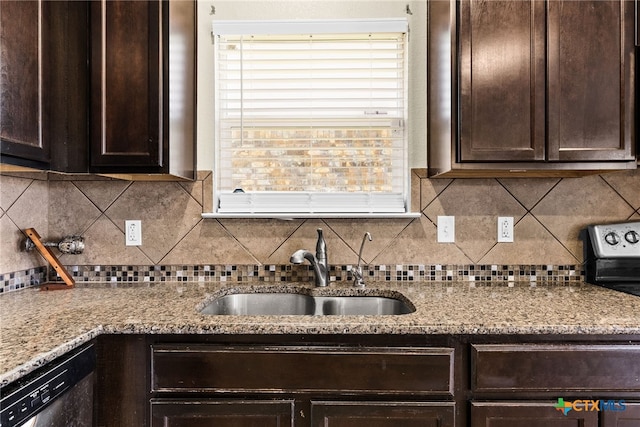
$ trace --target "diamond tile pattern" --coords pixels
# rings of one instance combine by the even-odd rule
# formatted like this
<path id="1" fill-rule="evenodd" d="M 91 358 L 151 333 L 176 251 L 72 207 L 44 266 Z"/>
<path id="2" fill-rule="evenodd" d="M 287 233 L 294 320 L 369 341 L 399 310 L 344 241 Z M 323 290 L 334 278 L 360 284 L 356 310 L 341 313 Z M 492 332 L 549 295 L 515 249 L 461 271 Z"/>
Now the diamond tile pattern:
<path id="1" fill-rule="evenodd" d="M 333 219 L 325 221 L 329 228 L 339 236 L 342 240 L 350 249 L 350 253 L 343 254 L 343 263 L 356 265 L 360 249 L 365 233 L 368 232 L 372 235 L 372 241 L 366 241 L 363 247 L 363 263 L 372 263 L 377 256 L 385 251 L 395 240 L 399 238 L 403 231 L 412 221 L 408 219 L 366 219 L 355 221 L 344 219 Z"/>
<path id="2" fill-rule="evenodd" d="M 440 244 L 436 242 L 437 230 L 435 225 L 423 215 L 421 218 L 413 220 L 399 235 L 392 240 L 391 244 L 379 253 L 373 260 L 373 264 L 439 264 L 441 259 L 447 259 L 446 264 L 470 264 L 470 259 L 456 244 Z"/>
<path id="3" fill-rule="evenodd" d="M 220 260 L 222 264 L 258 264 L 257 259 L 244 247 L 226 230 L 216 221 L 204 221 L 200 220 L 194 228 L 187 233 L 177 244 L 162 260 L 162 264 L 173 265 L 187 264 L 188 265 L 207 264 L 212 259 Z"/>
<path id="4" fill-rule="evenodd" d="M 248 219 L 226 219 L 219 221 L 221 226 L 242 245 L 248 253 L 253 254 L 257 260 L 266 260 L 302 225 L 303 221 L 296 220 L 292 221 L 272 220 L 266 220 L 256 221 Z"/>
<path id="5" fill-rule="evenodd" d="M 130 182 L 87 176 L 68 176 L 14 173 L 0 176 L 0 273 L 36 267 L 45 263 L 37 254 L 22 252 L 20 246 L 23 240 L 21 229 L 34 226 L 43 238 L 49 240 L 76 233 L 85 236 L 86 249 L 82 255 L 61 255 L 61 262 L 70 265 L 101 265 L 288 264 L 291 253 L 300 248 L 315 251 L 316 227 L 324 228 L 331 264 L 355 264 L 364 232 L 370 231 L 374 241 L 366 243 L 363 253 L 365 263 L 378 265 L 427 264 L 580 264 L 583 260 L 580 232 L 587 224 L 640 219 L 640 171 L 633 170 L 579 178 L 551 179 L 455 179 L 429 180 L 422 174 L 414 174 L 412 186 L 413 206 L 421 210 L 422 218 L 411 220 L 270 220 L 202 220 L 200 213 L 211 209 L 211 175 L 209 171 L 200 171 L 194 183 L 158 182 Z M 451 244 L 436 243 L 437 215 L 452 215 L 456 217 L 456 242 Z M 127 218 L 142 220 L 143 246 L 127 248 L 124 243 L 124 222 Z M 515 243 L 497 243 L 497 216 L 513 216 L 515 221 Z"/>
<path id="6" fill-rule="evenodd" d="M 640 205 L 640 180 L 637 171 L 628 171 L 612 174 L 608 174 L 602 175 L 602 178 L 619 194 L 633 207 L 637 209 Z"/>
<path id="7" fill-rule="evenodd" d="M 49 220 L 49 230 L 48 237 L 50 240 L 59 239 L 67 235 L 83 235 L 96 220 L 100 217 L 101 213 L 100 209 L 71 181 L 51 181 L 49 184 L 49 212 L 48 216 Z"/>
<path id="8" fill-rule="evenodd" d="M 89 227 L 86 232 L 82 234 L 85 240 L 85 249 L 82 254 L 72 255 L 68 254 L 64 254 L 59 257 L 60 261 L 66 265 L 118 265 L 119 260 L 126 259 L 128 265 L 147 265 L 154 264 L 152 260 L 137 246 L 125 246 L 125 240 L 124 233 L 106 216 L 103 215 Z"/>
<path id="9" fill-rule="evenodd" d="M 583 260 L 582 243 L 579 239 L 580 231 L 589 224 L 623 220 L 630 218 L 638 207 L 633 207 L 619 194 L 600 176 L 592 176 L 578 179 L 567 179 L 563 180 L 549 192 L 545 198 L 530 211 L 550 233 L 561 243 L 579 260 Z M 637 174 L 635 180 L 640 179 Z"/>
<path id="10" fill-rule="evenodd" d="M 74 183 L 78 189 L 102 211 L 106 210 L 124 191 L 129 186 L 133 183 L 129 182 L 123 181 L 75 181 Z"/>
<path id="11" fill-rule="evenodd" d="M 515 178 L 513 179 L 499 179 L 500 184 L 504 186 L 507 191 L 527 209 L 531 209 L 556 185 L 561 181 L 557 178 L 546 178 L 530 179 Z"/>
<path id="12" fill-rule="evenodd" d="M 142 220 L 142 243 L 141 250 L 155 263 L 162 263 L 162 259 L 201 221 L 202 206 L 179 184 L 174 182 L 133 182 L 124 192 L 104 213 L 124 233 L 125 220 Z"/>
<path id="13" fill-rule="evenodd" d="M 511 264 L 512 260 L 522 259 L 522 254 L 526 253 L 529 259 L 535 259 L 537 264 L 571 265 L 579 263 L 579 259 L 570 252 L 563 244 L 544 228 L 544 226 L 532 215 L 528 213 L 514 226 L 514 235 L 517 236 L 517 245 L 515 251 L 513 243 L 496 243 L 479 261 L 480 264 Z"/>
<path id="14" fill-rule="evenodd" d="M 526 209 L 495 179 L 461 179 L 455 181 L 444 190 L 422 211 L 433 223 L 437 225 L 437 217 L 441 215 L 455 216 L 455 223 L 456 245 L 474 262 L 479 261 L 493 246 L 497 239 L 497 216 L 513 216 L 516 224 L 526 213 Z"/>
<path id="15" fill-rule="evenodd" d="M 332 230 L 324 221 L 317 219 L 305 221 L 278 247 L 276 251 L 272 253 L 266 261 L 267 264 L 289 264 L 290 255 L 300 249 L 305 249 L 315 254 L 317 235 L 317 229 L 322 227 L 324 239 L 326 243 L 328 256 L 330 263 L 337 264 L 347 264 L 356 262 L 356 256 L 353 251 L 348 245 L 344 243 L 343 239 Z M 300 268 L 307 269 L 307 262 L 305 265 L 295 268 Z"/>

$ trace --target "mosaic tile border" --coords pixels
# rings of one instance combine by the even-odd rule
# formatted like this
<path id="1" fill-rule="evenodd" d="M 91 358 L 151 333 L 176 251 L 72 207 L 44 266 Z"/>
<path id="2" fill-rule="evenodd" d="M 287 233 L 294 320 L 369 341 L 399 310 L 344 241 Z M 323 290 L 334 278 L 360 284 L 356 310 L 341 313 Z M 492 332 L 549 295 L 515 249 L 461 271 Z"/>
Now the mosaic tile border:
<path id="1" fill-rule="evenodd" d="M 40 267 L 37 267 L 4 274 L 0 274 L 0 294 L 18 290 L 38 285 L 46 280 L 47 269 L 44 265 Z"/>
<path id="2" fill-rule="evenodd" d="M 187 282 L 302 282 L 313 280 L 313 270 L 307 265 L 146 265 L 144 266 L 67 266 L 68 270 L 77 282 L 153 283 L 182 281 Z M 578 283 L 584 281 L 584 272 L 581 265 L 437 265 L 379 265 L 363 267 L 366 279 L 370 281 L 405 282 L 476 282 L 480 283 L 495 282 L 537 282 Z M 46 267 L 41 267 L 21 272 L 0 275 L 0 293 L 18 290 L 37 285 L 46 279 Z M 331 282 L 351 280 L 350 265 L 339 265 L 330 267 L 330 278 Z"/>

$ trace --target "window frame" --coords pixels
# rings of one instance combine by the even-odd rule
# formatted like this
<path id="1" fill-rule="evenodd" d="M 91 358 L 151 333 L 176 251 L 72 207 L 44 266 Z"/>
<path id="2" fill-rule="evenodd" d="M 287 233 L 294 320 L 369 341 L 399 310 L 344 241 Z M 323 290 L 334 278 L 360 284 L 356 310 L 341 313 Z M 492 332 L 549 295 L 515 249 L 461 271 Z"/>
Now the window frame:
<path id="1" fill-rule="evenodd" d="M 212 21 L 212 37 L 221 34 L 253 34 L 334 33 L 339 34 L 352 33 L 404 32 L 406 36 L 404 50 L 404 84 L 403 107 L 404 115 L 403 168 L 403 205 L 401 211 L 396 207 L 391 210 L 386 210 L 374 202 L 370 202 L 369 208 L 362 210 L 361 206 L 356 209 L 349 205 L 349 196 L 359 197 L 376 193 L 362 192 L 336 193 L 332 192 L 323 193 L 311 192 L 292 192 L 274 193 L 276 197 L 282 197 L 286 202 L 291 194 L 292 200 L 301 193 L 308 195 L 319 195 L 321 200 L 331 199 L 331 194 L 343 202 L 331 206 L 341 208 L 330 210 L 309 208 L 305 209 L 299 207 L 284 209 L 258 209 L 251 212 L 220 208 L 220 200 L 230 194 L 228 189 L 224 192 L 219 192 L 216 173 L 218 169 L 219 151 L 217 132 L 214 152 L 215 164 L 213 192 L 214 212 L 202 215 L 203 217 L 270 218 L 326 218 L 337 217 L 341 218 L 384 217 L 419 217 L 420 213 L 411 212 L 411 172 L 409 166 L 409 154 L 408 131 L 406 124 L 408 116 L 409 69 L 408 46 L 408 21 L 404 18 L 394 18 L 390 19 L 371 19 L 363 20 L 345 19 L 323 20 L 269 21 Z M 243 198 L 250 197 L 253 193 L 264 197 L 265 192 L 248 193 L 243 194 Z M 218 105 L 216 100 L 215 119 L 219 124 Z M 215 78 L 217 78 L 217 60 Z"/>

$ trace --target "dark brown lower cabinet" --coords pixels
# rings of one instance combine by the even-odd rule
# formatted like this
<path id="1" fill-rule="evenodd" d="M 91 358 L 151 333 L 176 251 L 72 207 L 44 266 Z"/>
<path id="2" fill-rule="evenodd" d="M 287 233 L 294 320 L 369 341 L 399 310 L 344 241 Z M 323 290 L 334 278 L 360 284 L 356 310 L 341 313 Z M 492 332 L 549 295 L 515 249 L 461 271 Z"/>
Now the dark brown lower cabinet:
<path id="1" fill-rule="evenodd" d="M 622 344 L 556 344 L 535 343 L 521 344 L 474 344 L 471 348 L 472 374 L 471 388 L 474 394 L 470 415 L 472 427 L 640 427 L 640 403 L 636 403 L 640 389 L 640 346 L 631 342 Z"/>
<path id="2" fill-rule="evenodd" d="M 570 409 L 565 416 L 555 407 L 558 401 L 530 402 L 473 402 L 471 410 L 471 427 L 569 427 L 573 426 L 580 427 L 640 427 L 640 403 L 629 402 L 619 399 L 615 400 L 605 399 L 593 399 L 599 401 L 598 410 L 589 405 L 587 410 L 576 411 Z M 609 402 L 610 406 L 605 408 L 605 402 Z"/>
<path id="3" fill-rule="evenodd" d="M 203 400 L 193 399 L 165 400 L 160 399 L 151 401 L 151 427 L 278 427 L 293 426 L 294 414 L 294 402 L 290 400 L 263 401 L 231 400 Z"/>
<path id="4" fill-rule="evenodd" d="M 598 412 L 593 411 L 583 412 L 570 411 L 564 415 L 554 407 L 555 402 L 550 400 L 541 402 L 473 402 L 471 409 L 471 427 L 599 427 L 598 420 Z"/>
<path id="5" fill-rule="evenodd" d="M 624 402 L 624 411 L 606 411 L 601 414 L 601 427 L 636 427 L 640 426 L 640 403 Z"/>
<path id="6" fill-rule="evenodd" d="M 311 402 L 311 427 L 431 427 L 454 426 L 454 403 L 440 402 Z"/>
<path id="7" fill-rule="evenodd" d="M 294 425 L 296 408 L 294 400 L 212 400 L 184 399 L 170 400 L 156 399 L 151 401 L 151 427 L 281 427 Z M 454 404 L 437 402 L 371 402 L 311 401 L 310 423 L 312 427 L 437 427 L 454 425 Z"/>
<path id="8" fill-rule="evenodd" d="M 394 336 L 242 336 L 231 338 L 225 336 L 137 335 L 102 335 L 98 340 L 96 427 L 415 427 L 640 427 L 640 336 L 507 336 Z M 566 412 L 558 409 L 568 403 Z"/>
<path id="9" fill-rule="evenodd" d="M 454 348 L 305 346 L 293 345 L 259 346 L 234 346 L 199 344 L 160 344 L 151 346 L 151 427 L 213 426 L 249 426 L 272 427 L 287 425 L 301 427 L 455 427 L 455 404 L 453 400 Z"/>

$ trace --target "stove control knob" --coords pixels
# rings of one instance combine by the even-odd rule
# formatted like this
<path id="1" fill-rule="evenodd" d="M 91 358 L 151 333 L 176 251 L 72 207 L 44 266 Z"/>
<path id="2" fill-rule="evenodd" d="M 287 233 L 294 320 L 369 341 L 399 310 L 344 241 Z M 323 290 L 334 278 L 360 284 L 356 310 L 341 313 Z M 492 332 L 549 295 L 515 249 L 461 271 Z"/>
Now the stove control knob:
<path id="1" fill-rule="evenodd" d="M 614 232 L 608 232 L 604 237 L 605 240 L 609 245 L 614 246 L 620 243 L 620 240 L 618 235 Z"/>
<path id="2" fill-rule="evenodd" d="M 640 234 L 634 230 L 632 230 L 628 232 L 624 235 L 626 241 L 632 244 L 637 244 L 640 240 Z"/>

